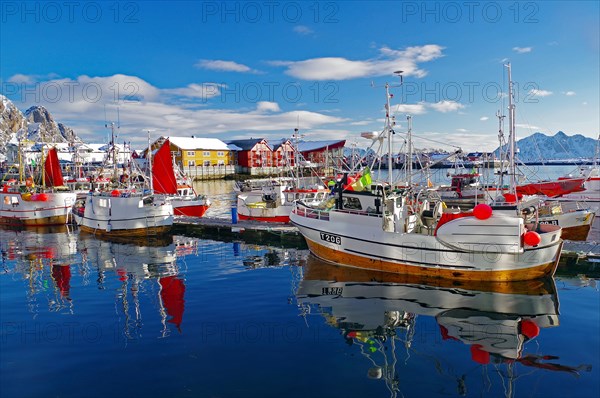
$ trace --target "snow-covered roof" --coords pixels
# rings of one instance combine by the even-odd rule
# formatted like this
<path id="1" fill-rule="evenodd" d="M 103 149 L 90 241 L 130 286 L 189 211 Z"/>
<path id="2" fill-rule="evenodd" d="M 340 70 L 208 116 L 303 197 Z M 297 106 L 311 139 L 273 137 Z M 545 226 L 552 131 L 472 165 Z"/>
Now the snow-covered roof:
<path id="1" fill-rule="evenodd" d="M 228 146 L 229 150 L 234 151 L 240 151 L 244 150 L 240 147 L 234 144 L 227 144 L 227 148 Z"/>
<path id="2" fill-rule="evenodd" d="M 222 141 L 216 138 L 208 138 L 186 137 L 175 137 L 171 136 L 165 138 L 168 138 L 172 144 L 184 150 L 229 150 L 226 144 Z"/>

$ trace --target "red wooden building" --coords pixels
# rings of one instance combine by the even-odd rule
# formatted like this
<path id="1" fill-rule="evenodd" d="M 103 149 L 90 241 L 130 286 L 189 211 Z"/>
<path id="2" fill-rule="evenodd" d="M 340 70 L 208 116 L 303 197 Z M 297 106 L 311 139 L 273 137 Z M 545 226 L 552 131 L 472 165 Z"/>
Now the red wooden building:
<path id="1" fill-rule="evenodd" d="M 235 140 L 229 141 L 227 143 L 231 149 L 233 146 L 237 147 L 236 151 L 237 153 L 237 164 L 242 167 L 248 168 L 263 167 L 273 167 L 273 151 L 265 139 L 262 138 L 252 139 Z"/>
<path id="2" fill-rule="evenodd" d="M 273 145 L 273 165 L 276 167 L 282 167 L 287 166 L 291 167 L 295 166 L 295 151 L 293 146 L 289 139 L 284 139 L 279 142 Z"/>

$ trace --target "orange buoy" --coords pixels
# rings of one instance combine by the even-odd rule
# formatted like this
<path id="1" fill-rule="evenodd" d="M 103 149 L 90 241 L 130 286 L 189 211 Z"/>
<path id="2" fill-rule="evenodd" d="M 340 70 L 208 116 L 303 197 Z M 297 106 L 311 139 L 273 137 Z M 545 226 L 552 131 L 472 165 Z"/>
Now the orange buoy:
<path id="1" fill-rule="evenodd" d="M 474 207 L 473 211 L 473 215 L 478 219 L 483 220 L 490 218 L 493 212 L 493 209 L 489 205 L 482 203 Z"/>
<path id="2" fill-rule="evenodd" d="M 35 200 L 44 202 L 48 200 L 48 195 L 45 193 L 41 193 L 37 195 L 37 199 Z"/>
<path id="3" fill-rule="evenodd" d="M 531 246 L 535 246 L 539 245 L 541 241 L 541 237 L 537 232 L 533 231 L 529 231 L 525 233 L 524 238 L 524 243 L 527 245 Z"/>
<path id="4" fill-rule="evenodd" d="M 111 194 L 112 197 L 116 197 L 120 196 L 120 191 L 116 189 L 112 191 Z"/>

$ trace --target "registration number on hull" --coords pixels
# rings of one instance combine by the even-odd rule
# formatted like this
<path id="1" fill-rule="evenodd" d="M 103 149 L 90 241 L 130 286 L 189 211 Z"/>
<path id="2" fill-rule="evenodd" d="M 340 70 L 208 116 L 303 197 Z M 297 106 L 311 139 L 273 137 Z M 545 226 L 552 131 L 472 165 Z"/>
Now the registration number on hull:
<path id="1" fill-rule="evenodd" d="M 320 235 L 320 236 L 322 240 L 327 242 L 332 243 L 339 245 L 341 245 L 342 240 L 340 236 L 326 233 L 321 232 Z"/>

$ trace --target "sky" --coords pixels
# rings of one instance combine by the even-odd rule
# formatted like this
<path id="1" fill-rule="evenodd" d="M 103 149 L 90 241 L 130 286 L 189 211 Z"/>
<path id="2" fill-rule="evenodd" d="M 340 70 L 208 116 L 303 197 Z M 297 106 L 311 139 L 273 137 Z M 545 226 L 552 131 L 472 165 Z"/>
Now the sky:
<path id="1" fill-rule="evenodd" d="M 205 2 L 182 1 L 91 1 L 39 2 L 0 1 L 0 91 L 22 111 L 34 105 L 44 105 L 58 121 L 70 126 L 85 142 L 107 142 L 106 122 L 118 123 L 118 140 L 140 147 L 162 135 L 212 137 L 224 140 L 261 137 L 272 141 L 291 136 L 298 127 L 305 140 L 347 140 L 347 146 L 367 147 L 371 141 L 360 136 L 361 132 L 382 131 L 385 114 L 385 83 L 391 85 L 391 104 L 399 139 L 407 129 L 407 115 L 411 116 L 416 148 L 492 150 L 498 146 L 498 111 L 507 115 L 507 69 L 504 65 L 510 61 L 515 88 L 517 139 L 539 132 L 554 136 L 558 131 L 597 138 L 600 131 L 599 109 L 600 85 L 599 41 L 600 1 L 572 1 L 509 2 L 499 1 L 368 1 L 295 1 Z M 402 81 L 395 73 L 402 70 Z"/>

